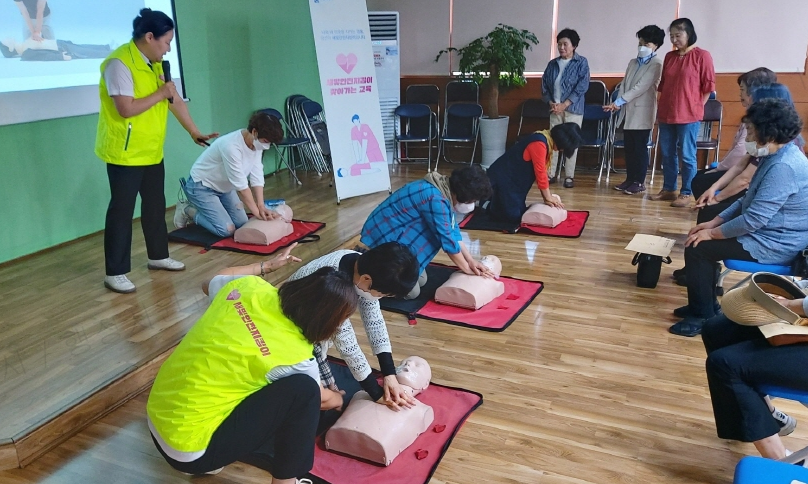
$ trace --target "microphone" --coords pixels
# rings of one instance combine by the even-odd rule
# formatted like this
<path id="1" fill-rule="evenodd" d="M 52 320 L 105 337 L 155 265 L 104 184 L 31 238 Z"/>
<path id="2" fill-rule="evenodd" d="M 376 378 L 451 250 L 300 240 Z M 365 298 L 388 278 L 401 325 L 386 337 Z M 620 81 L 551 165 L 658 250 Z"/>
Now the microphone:
<path id="1" fill-rule="evenodd" d="M 163 60 L 162 63 L 162 67 L 164 75 L 164 78 L 165 82 L 171 82 L 172 78 L 170 74 L 170 64 L 168 60 Z M 169 97 L 171 98 L 168 98 L 169 103 L 173 104 L 173 97 Z"/>

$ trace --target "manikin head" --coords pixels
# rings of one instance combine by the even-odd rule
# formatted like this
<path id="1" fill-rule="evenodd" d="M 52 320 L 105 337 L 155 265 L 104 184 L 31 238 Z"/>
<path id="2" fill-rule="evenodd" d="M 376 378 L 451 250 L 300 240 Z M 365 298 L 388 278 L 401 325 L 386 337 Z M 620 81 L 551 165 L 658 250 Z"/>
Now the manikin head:
<path id="1" fill-rule="evenodd" d="M 289 206 L 285 204 L 281 204 L 274 207 L 271 209 L 280 215 L 282 219 L 288 223 L 291 223 L 293 219 L 293 210 Z"/>
<path id="2" fill-rule="evenodd" d="M 414 395 L 428 388 L 432 375 L 430 366 L 426 360 L 417 356 L 411 356 L 404 359 L 396 369 L 398 382 L 402 385 L 410 387 L 415 391 Z"/>
<path id="3" fill-rule="evenodd" d="M 502 265 L 500 260 L 497 256 L 491 255 L 486 255 L 481 259 L 481 263 L 490 269 L 493 274 L 497 277 L 501 275 Z"/>

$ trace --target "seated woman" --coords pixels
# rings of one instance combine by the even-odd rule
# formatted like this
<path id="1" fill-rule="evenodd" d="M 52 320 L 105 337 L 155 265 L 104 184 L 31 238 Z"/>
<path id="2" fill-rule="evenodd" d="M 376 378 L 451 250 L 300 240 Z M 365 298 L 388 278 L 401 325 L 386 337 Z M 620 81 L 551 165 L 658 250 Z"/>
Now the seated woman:
<path id="1" fill-rule="evenodd" d="M 808 345 L 802 344 L 776 346 L 770 345 L 756 326 L 744 326 L 737 324 L 721 314 L 705 322 L 702 337 L 707 353 L 706 370 L 717 431 L 719 438 L 753 443 L 762 457 L 780 459 L 791 453 L 784 446 L 780 436 L 791 434 L 797 425 L 794 418 L 774 408 L 769 398 L 761 394 L 756 386 L 770 384 L 796 389 L 808 390 L 808 373 L 796 370 L 808 357 Z M 777 301 L 799 315 L 805 316 L 808 311 L 808 298 L 792 300 L 782 299 Z"/>
<path id="2" fill-rule="evenodd" d="M 746 142 L 747 133 L 746 124 L 742 122 L 737 134 L 733 149 L 729 152 L 716 170 L 697 174 L 691 185 L 697 201 L 695 206 L 698 210 L 697 223 L 710 221 L 743 196 L 758 166 L 758 159 L 753 156 L 757 149 L 753 142 Z M 765 99 L 786 99 L 793 107 L 793 102 L 788 88 L 782 84 L 772 83 L 753 87 L 757 81 L 747 76 L 760 70 L 764 75 L 769 69 L 760 68 L 743 75 L 739 78 L 741 89 L 741 103 L 746 109 L 755 102 Z M 686 286 L 685 268 L 674 270 L 673 275 L 678 285 Z M 801 134 L 793 142 L 801 149 L 805 146 Z M 739 141 L 743 146 L 742 157 L 738 153 L 737 145 Z M 728 167 L 721 168 L 726 163 Z"/>
<path id="3" fill-rule="evenodd" d="M 316 429 L 320 410 L 342 407 L 342 394 L 320 387 L 318 368 L 313 356 L 313 343 L 333 336 L 340 323 L 356 310 L 358 297 L 349 276 L 332 268 L 323 268 L 306 277 L 285 283 L 278 290 L 260 277 L 295 259 L 288 249 L 271 261 L 223 270 L 209 282 L 208 290 L 212 298 L 211 304 L 160 368 L 147 402 L 148 425 L 157 449 L 174 469 L 191 474 L 214 473 L 230 463 L 247 458 L 254 452 L 269 443 L 274 443 L 275 454 L 272 465 L 273 484 L 296 484 L 296 478 L 310 471 L 313 464 Z"/>
<path id="4" fill-rule="evenodd" d="M 493 217 L 510 222 L 519 223 L 526 209 L 526 199 L 533 183 L 537 184 L 545 204 L 555 207 L 564 208 L 559 198 L 550 193 L 547 171 L 553 152 L 561 152 L 570 157 L 582 143 L 580 127 L 575 123 L 568 122 L 556 125 L 549 130 L 537 131 L 520 139 L 490 166 L 487 172 L 493 191 L 493 195 L 486 208 Z"/>
<path id="5" fill-rule="evenodd" d="M 715 292 L 718 272 L 718 261 L 729 259 L 752 261 L 768 264 L 790 264 L 799 252 L 808 245 L 808 161 L 802 151 L 792 142 L 801 132 L 802 122 L 791 103 L 780 99 L 765 99 L 751 105 L 744 119 L 748 129 L 747 141 L 756 144 L 753 155 L 759 159 L 759 167 L 752 179 L 745 195 L 713 219 L 695 226 L 688 234 L 685 251 L 688 305 L 675 309 L 674 315 L 684 318 L 669 328 L 670 333 L 685 336 L 694 336 L 699 333 L 705 321 L 715 315 L 718 308 Z"/>
<path id="6" fill-rule="evenodd" d="M 283 131 L 278 119 L 259 111 L 252 115 L 246 129 L 241 129 L 219 137 L 199 157 L 191 168 L 189 177 L 180 181 L 187 200 L 179 199 L 174 216 L 174 226 L 180 229 L 190 223 L 196 223 L 216 235 L 227 238 L 248 221 L 244 206 L 259 220 L 272 220 L 278 215 L 264 206 L 264 174 L 262 161 L 263 151 L 269 149 L 271 145 L 282 140 Z"/>
<path id="7" fill-rule="evenodd" d="M 464 215 L 473 211 L 477 201 L 488 199 L 491 195 L 491 184 L 485 172 L 478 164 L 456 169 L 448 177 L 435 172 L 427 174 L 424 179 L 408 183 L 394 192 L 370 213 L 362 229 L 360 242 L 369 248 L 374 248 L 386 242 L 397 241 L 409 247 L 418 259 L 420 279 L 406 298 L 417 298 L 421 288 L 426 282 L 425 269 L 442 248 L 463 273 L 477 275 L 491 275 L 487 267 L 474 259 L 462 241 L 456 214 Z"/>

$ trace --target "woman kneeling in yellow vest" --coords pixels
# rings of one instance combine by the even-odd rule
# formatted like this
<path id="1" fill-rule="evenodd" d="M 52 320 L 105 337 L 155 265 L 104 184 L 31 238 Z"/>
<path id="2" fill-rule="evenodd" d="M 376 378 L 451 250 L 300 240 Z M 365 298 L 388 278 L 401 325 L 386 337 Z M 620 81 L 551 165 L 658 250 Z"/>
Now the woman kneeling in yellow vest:
<path id="1" fill-rule="evenodd" d="M 272 261 L 225 269 L 209 282 L 210 306 L 160 368 L 149 397 L 147 408 L 149 427 L 158 450 L 175 469 L 190 474 L 212 473 L 269 445 L 275 449 L 272 465 L 273 484 L 291 484 L 312 469 L 319 411 L 340 407 L 343 401 L 340 393 L 320 387 L 318 366 L 313 357 L 313 342 L 326 340 L 333 336 L 340 324 L 355 311 L 358 298 L 350 278 L 332 268 L 323 268 L 306 277 L 285 283 L 278 290 L 260 277 L 297 258 L 289 255 L 290 247 Z"/>

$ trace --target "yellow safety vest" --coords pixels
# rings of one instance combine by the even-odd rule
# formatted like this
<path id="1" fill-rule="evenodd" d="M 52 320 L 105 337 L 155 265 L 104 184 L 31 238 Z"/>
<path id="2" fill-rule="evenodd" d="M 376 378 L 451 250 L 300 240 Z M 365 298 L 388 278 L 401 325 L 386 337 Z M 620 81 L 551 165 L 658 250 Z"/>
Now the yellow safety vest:
<path id="1" fill-rule="evenodd" d="M 174 449 L 181 452 L 198 452 L 206 449 L 214 432 L 240 402 L 269 383 L 265 375 L 275 367 L 282 365 L 295 365 L 313 357 L 313 345 L 307 341 L 298 327 L 282 313 L 277 289 L 259 277 L 250 276 L 231 281 L 220 290 L 203 316 L 191 329 L 161 367 L 154 382 L 147 404 L 147 414 L 158 434 Z"/>
<path id="2" fill-rule="evenodd" d="M 99 85 L 100 109 L 95 148 L 96 155 L 107 163 L 128 166 L 141 166 L 159 164 L 162 160 L 167 124 L 168 100 L 162 100 L 143 113 L 130 118 L 122 118 L 116 108 L 113 100 L 109 95 L 103 73 L 110 60 L 119 59 L 132 73 L 135 99 L 146 97 L 152 94 L 164 83 L 160 78 L 163 73 L 161 63 L 154 63 L 151 67 L 145 62 L 133 40 L 113 51 L 101 64 L 101 77 Z"/>

